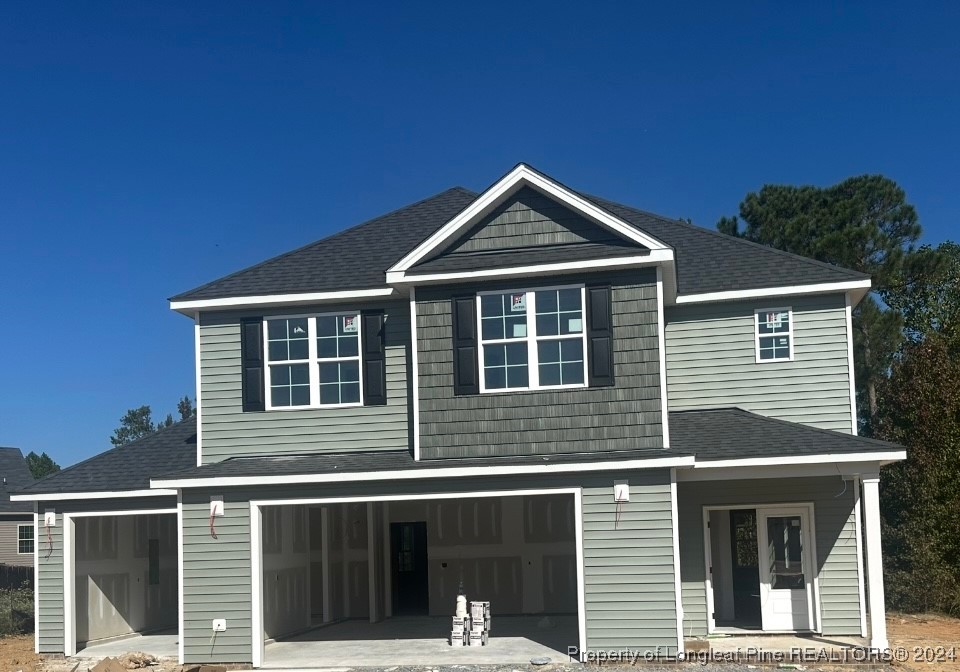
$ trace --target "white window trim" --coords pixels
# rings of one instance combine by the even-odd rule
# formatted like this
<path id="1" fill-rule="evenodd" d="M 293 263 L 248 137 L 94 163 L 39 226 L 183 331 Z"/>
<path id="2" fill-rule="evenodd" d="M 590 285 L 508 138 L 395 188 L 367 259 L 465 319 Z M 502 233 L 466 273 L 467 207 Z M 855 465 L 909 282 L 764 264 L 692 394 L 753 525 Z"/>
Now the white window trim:
<path id="1" fill-rule="evenodd" d="M 563 389 L 580 389 L 588 387 L 587 325 L 585 284 L 570 284 L 522 289 L 500 290 L 478 292 L 475 302 L 478 346 L 478 368 L 481 394 L 500 394 L 518 392 Z M 539 362 L 537 345 L 535 293 L 541 291 L 559 290 L 562 289 L 581 289 L 581 337 L 583 357 L 583 382 L 563 385 L 539 385 Z M 523 338 L 483 340 L 482 331 L 481 296 L 500 295 L 522 293 L 529 295 L 526 304 L 527 335 Z M 484 360 L 484 345 L 489 345 L 526 342 L 528 354 L 528 386 L 487 389 L 485 383 Z M 544 336 L 540 340 L 572 340 L 572 334 L 561 336 Z"/>
<path id="2" fill-rule="evenodd" d="M 313 313 L 264 316 L 262 324 L 264 365 L 265 407 L 266 411 L 295 411 L 307 409 L 329 409 L 359 407 L 364 405 L 362 341 L 362 316 L 359 310 L 343 310 L 334 312 Z M 358 354 L 356 358 L 318 358 L 316 318 L 345 316 L 355 314 L 357 319 Z M 359 402 L 332 404 L 320 404 L 319 363 L 346 361 L 354 359 L 358 362 L 360 397 Z M 294 360 L 270 361 L 269 354 L 268 321 L 281 319 L 307 319 L 308 360 Z M 286 406 L 276 406 L 272 405 L 271 365 L 304 364 L 308 364 L 310 404 L 306 405 Z"/>
<path id="3" fill-rule="evenodd" d="M 791 307 L 769 307 L 754 310 L 753 328 L 754 332 L 756 363 L 763 364 L 782 362 L 790 362 L 794 361 L 794 314 Z M 769 312 L 787 312 L 789 329 L 785 332 L 778 332 L 775 334 L 764 334 L 763 337 L 778 336 L 787 336 L 789 353 L 788 357 L 783 357 L 771 359 L 761 359 L 760 352 L 760 341 L 761 335 L 759 332 L 760 323 L 759 318 L 760 314 Z"/>
<path id="4" fill-rule="evenodd" d="M 37 544 L 36 535 L 36 526 L 32 523 L 17 524 L 17 555 L 33 555 Z M 28 540 L 21 537 L 20 530 L 27 527 L 34 528 L 31 537 L 34 545 L 34 549 L 32 549 L 28 552 L 21 551 L 20 542 Z"/>

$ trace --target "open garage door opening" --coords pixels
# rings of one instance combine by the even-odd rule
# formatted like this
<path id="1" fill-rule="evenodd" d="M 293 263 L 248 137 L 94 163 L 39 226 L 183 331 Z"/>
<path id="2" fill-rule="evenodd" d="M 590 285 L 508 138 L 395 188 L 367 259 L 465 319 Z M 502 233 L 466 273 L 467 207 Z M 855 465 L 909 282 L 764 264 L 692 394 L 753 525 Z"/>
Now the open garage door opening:
<path id="1" fill-rule="evenodd" d="M 155 655 L 177 656 L 178 590 L 177 519 L 174 513 L 137 515 L 76 517 L 72 522 L 73 586 L 72 609 L 75 651 L 86 656 L 107 656 L 134 650 Z"/>
<path id="2" fill-rule="evenodd" d="M 557 662 L 566 660 L 566 651 L 579 645 L 577 519 L 574 493 L 422 499 L 260 506 L 262 665 L 269 668 L 326 665 L 383 665 L 465 663 L 527 663 L 532 658 L 546 656 Z M 450 646 L 452 619 L 461 587 L 469 601 L 490 601 L 492 616 L 487 646 Z"/>

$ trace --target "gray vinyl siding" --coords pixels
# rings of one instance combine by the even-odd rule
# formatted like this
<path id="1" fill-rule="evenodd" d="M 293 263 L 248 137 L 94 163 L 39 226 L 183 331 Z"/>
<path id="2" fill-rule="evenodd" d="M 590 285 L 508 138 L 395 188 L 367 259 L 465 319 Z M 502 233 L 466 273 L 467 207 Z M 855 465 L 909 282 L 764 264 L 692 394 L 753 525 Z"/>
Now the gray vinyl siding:
<path id="1" fill-rule="evenodd" d="M 63 513 L 69 513 L 112 511 L 143 509 L 176 509 L 176 500 L 172 497 L 148 497 L 142 498 L 38 502 L 39 523 L 36 533 L 36 542 L 38 546 L 38 561 L 36 571 L 36 586 L 39 608 L 37 616 L 40 653 L 64 654 Z M 56 525 L 48 529 L 43 524 L 46 510 L 54 510 L 56 514 Z"/>
<path id="2" fill-rule="evenodd" d="M 784 298 L 669 307 L 666 312 L 666 344 L 669 409 L 674 410 L 722 406 L 736 406 L 767 416 L 847 433 L 851 431 L 850 373 L 848 363 L 845 297 L 841 295 Z M 757 363 L 756 359 L 754 311 L 761 308 L 791 307 L 793 311 L 794 362 Z"/>
<path id="3" fill-rule="evenodd" d="M 0 517 L 0 564 L 19 566 L 32 566 L 34 562 L 34 553 L 24 554 L 19 554 L 19 525 L 33 525 L 33 515 L 28 513 L 21 516 L 6 516 Z"/>
<path id="4" fill-rule="evenodd" d="M 241 402 L 240 322 L 242 317 L 291 314 L 312 314 L 358 310 L 357 306 L 336 306 L 306 307 L 257 313 L 241 312 L 201 314 L 200 332 L 200 390 L 202 459 L 205 464 L 239 456 L 322 452 L 326 451 L 407 449 L 410 445 L 408 416 L 409 402 L 406 367 L 410 339 L 409 308 L 406 300 L 377 304 L 363 304 L 362 310 L 384 309 L 386 313 L 386 355 L 387 405 L 323 409 L 290 409 L 243 413 Z"/>
<path id="5" fill-rule="evenodd" d="M 709 505 L 813 503 L 823 635 L 860 635 L 858 572 L 853 484 L 838 477 L 783 478 L 760 480 L 727 480 L 712 482 L 679 482 L 678 489 L 679 532 L 684 634 L 703 637 L 707 631 L 703 507 Z"/>
<path id="6" fill-rule="evenodd" d="M 587 243 L 623 243 L 623 239 L 558 203 L 528 187 L 524 187 L 512 198 L 474 226 L 442 255 L 561 245 L 573 245 Z"/>
<path id="7" fill-rule="evenodd" d="M 530 281 L 492 282 L 472 287 L 421 289 L 417 292 L 417 349 L 419 378 L 420 448 L 423 459 L 574 452 L 588 452 L 662 447 L 662 437 L 657 320 L 656 275 L 652 268 L 627 272 L 590 274 L 587 278 L 571 276 Z M 453 366 L 451 297 L 474 291 L 529 289 L 542 286 L 583 282 L 611 282 L 614 335 L 615 387 L 606 387 L 454 396 L 453 390 Z"/>
<path id="8" fill-rule="evenodd" d="M 504 491 L 533 488 L 582 487 L 585 593 L 588 648 L 673 648 L 677 645 L 670 500 L 669 471 L 660 470 L 651 472 L 579 474 L 543 477 L 508 477 L 460 479 L 440 485 L 428 482 L 396 482 L 339 484 L 322 487 L 300 486 L 219 489 L 215 492 L 189 490 L 183 492 L 184 548 L 184 646 L 186 663 L 221 662 L 247 663 L 252 661 L 250 500 L 376 495 L 403 495 L 441 492 Z M 631 501 L 622 507 L 619 525 L 612 495 L 614 480 L 630 479 Z M 216 520 L 217 539 L 210 536 L 209 505 L 211 493 L 224 496 L 225 516 Z M 226 618 L 228 630 L 211 640 L 211 619 Z"/>

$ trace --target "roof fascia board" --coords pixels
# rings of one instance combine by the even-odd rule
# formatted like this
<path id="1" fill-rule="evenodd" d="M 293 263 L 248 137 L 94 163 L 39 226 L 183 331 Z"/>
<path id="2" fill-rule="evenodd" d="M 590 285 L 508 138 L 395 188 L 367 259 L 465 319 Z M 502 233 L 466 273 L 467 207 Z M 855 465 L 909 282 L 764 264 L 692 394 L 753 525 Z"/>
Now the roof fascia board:
<path id="1" fill-rule="evenodd" d="M 232 297 L 175 301 L 170 301 L 170 309 L 192 316 L 199 310 L 209 311 L 239 309 L 253 307 L 265 307 L 289 305 L 300 305 L 350 300 L 383 298 L 392 296 L 396 290 L 390 287 L 362 290 L 350 290 L 304 293 Z"/>
<path id="2" fill-rule="evenodd" d="M 479 196 L 473 202 L 394 265 L 387 271 L 406 271 L 442 246 L 458 233 L 466 229 L 501 204 L 525 184 L 579 212 L 588 218 L 626 238 L 652 250 L 669 249 L 664 243 L 630 225 L 551 179 L 521 163 Z"/>
<path id="3" fill-rule="evenodd" d="M 855 292 L 861 290 L 860 298 L 871 290 L 871 280 L 869 279 L 802 285 L 793 285 L 695 294 L 677 295 L 676 304 L 708 303 L 756 298 L 762 298 L 845 292 Z"/>
<path id="4" fill-rule="evenodd" d="M 831 453 L 797 456 L 785 456 L 754 458 L 744 458 L 720 460 L 697 461 L 693 468 L 698 470 L 725 468 L 741 468 L 775 466 L 786 466 L 830 463 L 877 462 L 884 464 L 906 459 L 907 455 L 905 450 L 882 451 L 853 453 Z"/>
<path id="5" fill-rule="evenodd" d="M 387 282 L 393 284 L 426 284 L 479 279 L 524 277 L 538 275 L 570 273 L 604 268 L 639 267 L 672 263 L 674 259 L 673 251 L 669 249 L 660 249 L 646 254 L 623 257 L 617 257 L 542 264 L 494 269 L 484 269 L 473 271 L 462 271 L 411 275 L 404 271 L 387 271 Z"/>
<path id="6" fill-rule="evenodd" d="M 50 501 L 83 500 L 135 498 L 140 497 L 173 496 L 177 494 L 176 489 L 145 489 L 143 490 L 115 491 L 64 493 L 65 492 L 11 495 L 11 501 Z"/>
<path id="7" fill-rule="evenodd" d="M 542 474 L 629 469 L 647 469 L 695 466 L 693 456 L 641 459 L 576 463 L 460 467 L 364 472 L 270 476 L 254 476 L 164 479 L 152 479 L 151 486 L 157 488 L 223 487 L 263 485 L 277 485 L 371 481 L 428 479 L 509 475 Z"/>

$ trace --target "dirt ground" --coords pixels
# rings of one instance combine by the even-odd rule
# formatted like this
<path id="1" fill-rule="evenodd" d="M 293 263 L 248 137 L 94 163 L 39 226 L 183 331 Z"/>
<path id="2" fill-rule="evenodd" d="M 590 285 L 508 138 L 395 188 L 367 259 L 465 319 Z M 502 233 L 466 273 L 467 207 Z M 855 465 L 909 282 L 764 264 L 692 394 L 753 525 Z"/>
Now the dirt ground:
<path id="1" fill-rule="evenodd" d="M 905 648 L 909 659 L 898 666 L 912 672 L 924 670 L 928 672 L 960 672 L 960 619 L 930 615 L 889 614 L 887 618 L 890 646 L 895 652 L 898 646 Z M 927 663 L 922 660 L 940 658 L 938 662 Z M 945 658 L 953 656 L 953 662 Z"/>
<path id="2" fill-rule="evenodd" d="M 34 638 L 32 634 L 23 636 L 7 637 L 0 638 L 0 672 L 38 672 L 42 670 L 40 658 L 34 651 Z"/>
<path id="3" fill-rule="evenodd" d="M 899 648 L 906 652 L 907 660 L 896 664 L 897 669 L 906 672 L 960 672 L 960 619 L 931 615 L 889 614 L 888 619 L 888 636 L 891 648 L 896 652 Z M 0 638 L 0 672 L 54 672 L 62 669 L 67 661 L 50 661 L 46 666 L 34 652 L 34 639 L 32 635 Z M 940 659 L 935 662 L 924 662 L 927 658 Z M 952 653 L 955 660 L 951 661 L 947 659 Z"/>

